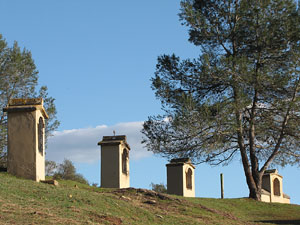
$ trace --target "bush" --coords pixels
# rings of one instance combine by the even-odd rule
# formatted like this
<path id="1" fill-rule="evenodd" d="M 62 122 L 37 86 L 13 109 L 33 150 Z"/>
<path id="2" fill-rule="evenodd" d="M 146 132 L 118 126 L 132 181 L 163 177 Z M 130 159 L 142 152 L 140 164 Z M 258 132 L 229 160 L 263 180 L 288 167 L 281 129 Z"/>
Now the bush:
<path id="1" fill-rule="evenodd" d="M 54 172 L 53 178 L 56 179 L 71 180 L 76 181 L 80 183 L 87 184 L 89 184 L 82 174 L 76 173 L 76 169 L 72 161 L 67 159 L 66 159 L 58 166 L 58 170 L 55 174 Z"/>
<path id="2" fill-rule="evenodd" d="M 163 183 L 157 184 L 151 183 L 150 185 L 152 190 L 159 193 L 167 193 L 167 188 Z"/>
<path id="3" fill-rule="evenodd" d="M 45 162 L 45 170 L 46 176 L 53 176 L 57 168 L 57 165 L 55 161 L 51 161 L 47 160 Z"/>

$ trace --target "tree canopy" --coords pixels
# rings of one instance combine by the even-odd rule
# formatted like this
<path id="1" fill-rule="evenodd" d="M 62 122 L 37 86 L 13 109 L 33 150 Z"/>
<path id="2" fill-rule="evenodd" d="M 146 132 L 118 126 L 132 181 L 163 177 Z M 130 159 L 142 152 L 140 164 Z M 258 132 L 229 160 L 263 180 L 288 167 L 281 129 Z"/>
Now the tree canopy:
<path id="1" fill-rule="evenodd" d="M 153 89 L 157 98 L 161 101 L 165 115 L 151 116 L 145 123 L 142 131 L 145 136 L 143 141 L 149 150 L 168 158 L 175 157 L 190 157 L 194 163 L 227 164 L 240 156 L 250 193 L 249 197 L 260 200 L 262 176 L 265 171 L 271 164 L 283 166 L 290 164 L 299 164 L 300 156 L 300 93 L 299 88 L 300 76 L 299 72 L 300 56 L 300 18 L 299 9 L 296 2 L 291 0 L 186 0 L 181 2 L 181 10 L 179 15 L 183 25 L 187 26 L 189 34 L 189 41 L 201 49 L 201 55 L 195 59 L 182 59 L 175 55 L 162 55 L 158 57 L 155 75 L 151 80 Z"/>
<path id="2" fill-rule="evenodd" d="M 3 108 L 7 105 L 9 100 L 13 98 L 29 98 L 42 97 L 44 100 L 44 106 L 50 118 L 46 122 L 46 129 L 45 134 L 47 139 L 55 129 L 59 126 L 59 122 L 56 117 L 55 99 L 49 96 L 48 95 L 46 86 L 41 86 L 39 90 L 37 90 L 38 82 L 38 71 L 32 58 L 31 52 L 25 49 L 21 50 L 16 41 L 10 48 L 0 33 L 0 167 L 6 164 L 7 143 L 6 139 L 7 133 L 7 118 L 6 113 L 3 112 Z"/>
<path id="3" fill-rule="evenodd" d="M 76 169 L 72 161 L 67 159 L 64 159 L 64 160 L 61 164 L 57 165 L 56 164 L 54 161 L 47 161 L 47 163 L 46 165 L 49 172 L 53 173 L 53 178 L 56 179 L 71 180 L 76 181 L 80 183 L 87 184 L 89 184 L 82 174 L 76 172 Z M 57 170 L 57 171 L 54 170 L 58 169 Z"/>
<path id="4" fill-rule="evenodd" d="M 162 184 L 164 183 L 156 184 L 151 182 L 151 183 L 150 185 L 152 190 L 159 193 L 167 193 L 167 189 L 166 185 Z"/>

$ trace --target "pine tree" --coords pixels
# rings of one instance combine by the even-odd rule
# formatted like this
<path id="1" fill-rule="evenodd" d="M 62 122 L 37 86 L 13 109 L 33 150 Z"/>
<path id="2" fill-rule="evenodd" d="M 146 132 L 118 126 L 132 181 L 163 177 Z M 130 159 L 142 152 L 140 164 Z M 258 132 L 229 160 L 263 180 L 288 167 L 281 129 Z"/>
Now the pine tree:
<path id="1" fill-rule="evenodd" d="M 6 167 L 7 141 L 7 115 L 3 112 L 3 108 L 6 107 L 10 99 L 15 98 L 29 98 L 42 97 L 44 100 L 44 106 L 49 116 L 49 120 L 46 121 L 46 141 L 53 131 L 59 126 L 59 122 L 56 117 L 56 108 L 54 102 L 56 100 L 48 95 L 46 86 L 42 86 L 37 93 L 38 77 L 38 73 L 30 51 L 25 49 L 21 50 L 16 41 L 10 48 L 5 41 L 0 33 L 0 167 Z"/>
<path id="2" fill-rule="evenodd" d="M 227 164 L 240 157 L 249 190 L 249 197 L 260 201 L 261 193 L 262 175 L 271 164 L 276 165 L 299 164 L 300 156 L 300 76 L 299 72 L 300 56 L 300 16 L 298 7 L 296 2 L 292 0 L 186 0 L 181 2 L 180 20 L 188 27 L 189 35 L 189 41 L 202 50 L 199 58 L 182 60 L 176 55 L 163 55 L 158 58 L 155 75 L 152 79 L 152 86 L 157 98 L 161 100 L 165 115 L 151 116 L 144 124 L 143 132 L 145 136 L 143 141 L 149 150 L 168 158 L 175 157 L 191 157 L 194 163 Z"/>

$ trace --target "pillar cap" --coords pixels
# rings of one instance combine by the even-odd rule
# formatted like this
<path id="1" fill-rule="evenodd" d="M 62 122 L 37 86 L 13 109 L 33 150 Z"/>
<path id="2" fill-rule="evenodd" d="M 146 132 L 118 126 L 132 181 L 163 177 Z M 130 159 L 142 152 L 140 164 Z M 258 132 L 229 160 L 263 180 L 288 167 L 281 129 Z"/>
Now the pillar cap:
<path id="1" fill-rule="evenodd" d="M 274 175 L 279 177 L 282 178 L 283 178 L 279 173 L 278 175 L 278 170 L 276 169 L 268 169 L 270 170 L 266 170 L 263 175 L 264 176 L 274 176 Z"/>
<path id="2" fill-rule="evenodd" d="M 41 98 L 32 98 L 28 99 L 10 99 L 7 106 L 4 109 L 3 107 L 3 112 L 28 112 L 38 110 L 40 110 L 45 118 L 48 119 L 49 117 L 45 110 L 43 106 L 43 99 Z"/>
<path id="3" fill-rule="evenodd" d="M 276 169 L 268 169 L 270 170 L 265 170 L 264 174 L 272 174 L 273 173 L 278 174 L 278 170 Z"/>
<path id="4" fill-rule="evenodd" d="M 8 106 L 16 106 L 33 105 L 43 105 L 43 99 L 41 98 L 31 98 L 29 99 L 10 99 L 8 103 Z"/>
<path id="5" fill-rule="evenodd" d="M 191 162 L 190 158 L 173 158 L 175 159 L 171 159 L 169 164 L 166 164 L 167 167 L 172 166 L 181 166 L 185 164 L 189 164 L 191 167 L 195 169 L 195 167 Z"/>
<path id="6" fill-rule="evenodd" d="M 105 145 L 117 145 L 124 144 L 128 149 L 129 151 L 130 149 L 130 147 L 126 140 L 126 135 L 117 135 L 113 136 L 103 136 L 103 137 L 102 141 L 98 142 L 98 145 L 104 146 Z"/>

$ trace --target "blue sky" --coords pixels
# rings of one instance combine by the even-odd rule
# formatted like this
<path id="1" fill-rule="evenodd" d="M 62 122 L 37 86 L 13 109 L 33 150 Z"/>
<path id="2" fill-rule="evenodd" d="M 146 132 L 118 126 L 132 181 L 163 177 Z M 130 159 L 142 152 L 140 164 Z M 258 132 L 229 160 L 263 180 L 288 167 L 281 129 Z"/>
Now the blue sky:
<path id="1" fill-rule="evenodd" d="M 140 131 L 142 122 L 149 116 L 161 113 L 160 104 L 150 87 L 150 79 L 154 74 L 157 57 L 162 54 L 170 54 L 174 53 L 183 58 L 190 58 L 197 57 L 201 51 L 187 41 L 188 37 L 187 30 L 180 22 L 178 17 L 180 0 L 156 0 L 148 1 L 132 0 L 128 1 L 70 0 L 51 1 L 29 0 L 1 0 L 0 5 L 1 10 L 0 19 L 0 32 L 10 45 L 16 40 L 21 47 L 25 47 L 31 51 L 39 72 L 39 85 L 47 85 L 49 89 L 49 95 L 55 98 L 58 114 L 61 125 L 56 133 L 49 141 L 49 146 L 46 158 L 60 162 L 65 158 L 71 159 L 76 165 L 78 172 L 82 173 L 90 182 L 100 183 L 100 149 L 96 142 L 101 140 L 103 135 L 112 135 L 113 129 L 118 134 L 126 134 L 131 147 L 130 166 L 131 186 L 136 187 L 150 188 L 150 183 L 166 183 L 166 160 L 147 152 L 140 143 L 141 139 Z M 248 196 L 248 190 L 240 161 L 238 159 L 228 167 L 211 167 L 207 165 L 197 165 L 196 170 L 196 195 L 200 197 L 213 197 L 218 198 L 220 194 L 219 174 L 224 172 L 225 182 L 225 197 L 233 198 Z M 283 169 L 279 167 L 279 173 L 284 176 L 283 185 L 284 192 L 291 196 L 291 202 L 300 204 L 299 182 L 300 178 L 300 169 L 296 167 L 288 167 Z"/>

